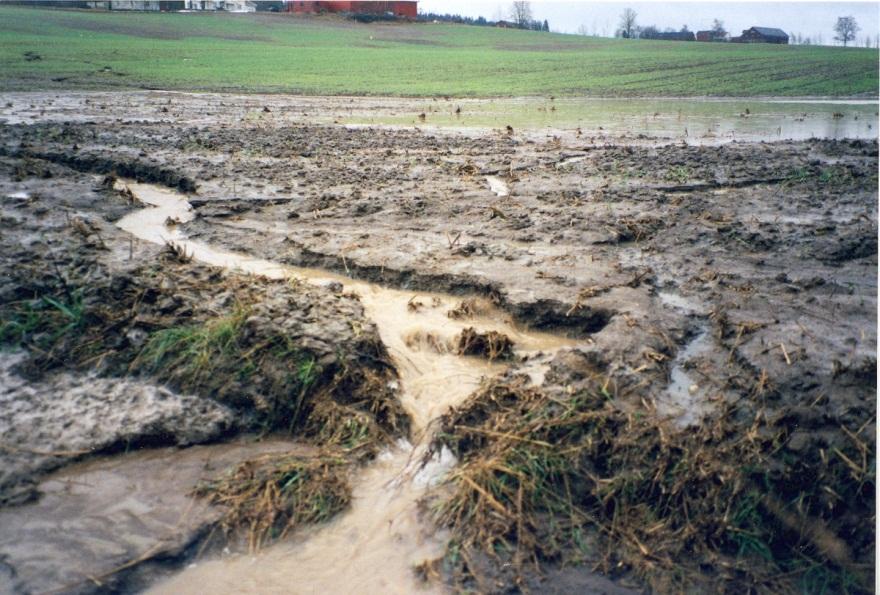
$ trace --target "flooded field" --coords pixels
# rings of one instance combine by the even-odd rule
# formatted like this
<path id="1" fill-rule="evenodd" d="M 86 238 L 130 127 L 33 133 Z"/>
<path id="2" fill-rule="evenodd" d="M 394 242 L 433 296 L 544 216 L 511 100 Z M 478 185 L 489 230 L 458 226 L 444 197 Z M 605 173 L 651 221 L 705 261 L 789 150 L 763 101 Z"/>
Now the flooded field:
<path id="1" fill-rule="evenodd" d="M 799 592 L 819 585 L 868 593 L 873 585 L 874 445 L 876 397 L 877 183 L 876 103 L 811 101 L 411 100 L 141 93 L 7 94 L 0 109 L 1 250 L 0 356 L 0 592 L 347 593 L 740 591 Z"/>
<path id="2" fill-rule="evenodd" d="M 167 105 L 175 99 L 187 107 L 188 122 L 232 125 L 277 125 L 306 122 L 355 126 L 386 126 L 442 130 L 481 131 L 511 127 L 519 133 L 534 136 L 549 134 L 580 139 L 625 137 L 635 141 L 665 142 L 683 140 L 690 143 L 709 144 L 736 141 L 831 139 L 875 139 L 878 134 L 878 102 L 873 99 L 789 99 L 645 98 L 614 99 L 537 97 L 484 99 L 454 98 L 422 99 L 355 97 L 288 97 L 269 95 L 232 95 L 169 93 L 7 93 L 11 101 L 0 107 L 0 121 L 23 123 L 47 119 L 70 120 L 119 118 L 158 121 L 183 115 Z"/>
<path id="3" fill-rule="evenodd" d="M 739 140 L 802 140 L 812 138 L 876 138 L 878 129 L 878 103 L 873 100 L 777 100 L 759 99 L 739 100 L 717 99 L 625 99 L 530 98 L 526 99 L 456 100 L 415 104 L 414 109 L 425 118 L 407 113 L 381 113 L 367 117 L 360 114 L 340 117 L 340 121 L 349 124 L 424 125 L 443 127 L 504 128 L 509 125 L 516 129 L 580 130 L 581 134 L 626 135 L 680 139 L 705 143 Z"/>

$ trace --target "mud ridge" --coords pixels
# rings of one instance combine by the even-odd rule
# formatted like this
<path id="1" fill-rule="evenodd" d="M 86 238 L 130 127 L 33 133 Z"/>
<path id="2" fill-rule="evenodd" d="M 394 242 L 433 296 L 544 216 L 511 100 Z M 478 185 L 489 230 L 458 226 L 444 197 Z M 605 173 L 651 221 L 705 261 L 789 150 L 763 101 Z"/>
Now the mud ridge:
<path id="1" fill-rule="evenodd" d="M 527 303 L 515 303 L 508 299 L 497 284 L 485 282 L 474 277 L 463 275 L 422 273 L 415 270 L 401 270 L 369 265 L 361 265 L 338 256 L 315 252 L 306 248 L 300 248 L 300 256 L 280 259 L 285 264 L 343 274 L 352 278 L 403 290 L 432 291 L 464 296 L 473 294 L 490 299 L 494 304 L 511 315 L 516 322 L 537 330 L 561 332 L 573 338 L 584 338 L 602 330 L 616 313 L 603 307 L 594 309 L 584 305 L 572 311 L 572 305 L 554 300 L 539 300 Z"/>
<path id="2" fill-rule="evenodd" d="M 89 173 L 105 174 L 134 179 L 140 182 L 156 183 L 188 193 L 195 193 L 197 188 L 196 182 L 190 178 L 167 168 L 140 161 L 119 158 L 114 156 L 102 156 L 89 153 L 56 152 L 48 151 L 42 152 L 23 150 L 6 153 L 0 147 L 0 155 L 7 155 L 13 157 L 37 159 L 65 166 L 80 172 Z"/>
<path id="3" fill-rule="evenodd" d="M 656 186 L 648 187 L 649 190 L 668 193 L 687 192 L 693 192 L 728 188 L 729 189 L 738 189 L 767 184 L 776 184 L 786 182 L 790 178 L 777 177 L 772 178 L 739 180 L 723 182 L 717 181 L 698 184 L 691 184 L 671 186 Z"/>

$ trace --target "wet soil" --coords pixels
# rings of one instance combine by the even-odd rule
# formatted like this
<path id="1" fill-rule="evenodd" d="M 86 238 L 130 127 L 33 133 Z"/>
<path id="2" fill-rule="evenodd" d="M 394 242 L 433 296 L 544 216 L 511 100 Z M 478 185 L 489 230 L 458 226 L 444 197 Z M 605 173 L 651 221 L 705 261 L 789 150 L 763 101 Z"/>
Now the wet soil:
<path id="1" fill-rule="evenodd" d="M 872 435 L 876 388 L 877 227 L 877 142 L 861 140 L 829 141 L 734 142 L 712 147 L 672 142 L 495 132 L 346 127 L 247 115 L 251 108 L 226 110 L 220 95 L 190 118 L 187 95 L 167 94 L 155 105 L 131 100 L 110 103 L 102 93 L 81 113 L 64 102 L 42 102 L 29 123 L 0 126 L 0 193 L 3 197 L 3 278 L 0 303 L 24 299 L 17 287 L 49 286 L 70 269 L 136 278 L 141 288 L 155 272 L 133 271 L 162 250 L 118 231 L 112 224 L 136 207 L 119 193 L 100 186 L 104 175 L 126 176 L 192 193 L 193 219 L 178 226 L 191 241 L 291 267 L 309 267 L 406 291 L 413 298 L 432 292 L 479 299 L 511 317 L 517 326 L 552 333 L 575 344 L 535 366 L 529 357 L 512 361 L 539 385 L 556 391 L 579 386 L 600 369 L 606 391 L 626 409 L 652 402 L 681 428 L 698 423 L 722 403 L 757 402 L 771 412 L 792 414 L 791 452 L 820 456 L 812 443 L 843 425 Z M 329 354 L 331 346 L 359 341 L 351 328 L 366 328 L 381 343 L 365 308 L 330 285 L 296 290 L 297 310 L 317 309 L 306 334 Z M 69 391 L 87 379 L 64 380 L 18 362 L 3 394 L 17 403 L 24 386 L 70 404 Z M 130 440 L 128 428 L 86 441 L 47 437 L 23 444 L 30 450 L 104 450 L 107 444 Z M 184 299 L 168 312 L 209 310 L 223 292 L 177 284 L 167 297 Z M 199 423 L 199 436 L 171 422 L 161 431 L 166 444 L 201 442 L 228 431 Z M 197 411 L 208 419 L 241 419 L 235 404 L 215 399 Z M 181 273 L 210 288 L 211 273 L 177 263 Z M 454 336 L 437 339 L 414 333 L 408 340 L 432 349 Z M 93 373 L 88 365 L 70 370 L 59 363 L 51 369 L 79 375 Z M 567 574 L 541 589 L 580 581 Z M 175 406 L 193 414 L 185 397 L 175 397 Z M 253 291 L 268 298 L 282 283 Z M 142 110 L 167 106 L 169 110 L 149 116 Z M 152 397 L 147 402 L 161 419 L 161 408 Z M 147 377 L 150 396 L 162 391 Z M 34 478 L 51 468 L 32 465 Z M 415 423 L 420 429 L 441 410 Z M 32 352 L 29 361 L 47 361 Z"/>
<path id="2" fill-rule="evenodd" d="M 3 466 L 0 476 L 4 504 L 22 503 L 40 497 L 33 481 L 34 477 L 82 457 L 96 453 L 137 448 L 150 443 L 187 445 L 206 442 L 224 435 L 235 423 L 233 412 L 220 404 L 188 395 L 178 395 L 161 386 L 142 381 L 63 373 L 44 380 L 29 381 L 15 373 L 15 365 L 21 363 L 23 354 L 4 355 L 2 378 L 2 434 Z"/>
<path id="3" fill-rule="evenodd" d="M 3 523 L 4 588 L 25 592 L 109 592 L 155 581 L 160 570 L 177 567 L 197 552 L 220 518 L 219 509 L 194 504 L 190 494 L 199 482 L 267 451 L 265 441 L 233 450 L 221 445 L 204 450 L 183 447 L 231 439 L 244 432 L 284 435 L 283 452 L 341 440 L 368 457 L 382 444 L 407 435 L 409 422 L 395 393 L 395 375 L 384 347 L 358 299 L 327 288 L 235 274 L 193 262 L 162 243 L 139 242 L 112 223 L 138 207 L 103 176 L 83 173 L 50 163 L 5 158 L 1 161 L 3 217 L 0 305 L 0 399 L 2 403 L 0 455 L 0 500 L 10 521 Z M 111 470 L 93 473 L 90 459 L 110 455 Z M 182 448 L 154 456 L 149 449 L 171 445 Z M 354 435 L 327 425 L 338 417 Z M 46 475 L 82 461 L 85 466 Z M 71 493 L 69 485 L 90 487 Z"/>
<path id="4" fill-rule="evenodd" d="M 5 508 L 0 513 L 4 529 L 0 535 L 3 565 L 11 571 L 8 581 L 0 583 L 4 592 L 49 592 L 80 593 L 137 591 L 176 570 L 182 560 L 223 545 L 215 528 L 222 511 L 190 495 L 200 481 L 209 479 L 239 463 L 269 453 L 286 453 L 306 450 L 302 445 L 288 440 L 236 440 L 226 444 L 177 448 L 142 449 L 72 465 L 39 483 L 40 500 L 30 506 Z"/>

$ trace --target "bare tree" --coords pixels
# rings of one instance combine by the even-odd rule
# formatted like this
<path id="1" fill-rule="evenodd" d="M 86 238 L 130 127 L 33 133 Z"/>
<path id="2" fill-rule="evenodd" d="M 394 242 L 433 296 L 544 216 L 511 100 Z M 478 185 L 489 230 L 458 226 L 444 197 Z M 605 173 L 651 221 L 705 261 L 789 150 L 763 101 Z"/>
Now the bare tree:
<path id="1" fill-rule="evenodd" d="M 633 9 L 627 8 L 621 14 L 618 32 L 618 36 L 629 39 L 636 37 L 637 27 L 636 23 L 637 13 Z"/>
<path id="2" fill-rule="evenodd" d="M 587 25 L 582 24 L 578 27 L 577 32 L 577 34 L 580 35 L 585 36 L 589 36 L 590 34 L 586 26 Z"/>
<path id="3" fill-rule="evenodd" d="M 516 1 L 512 3 L 510 17 L 519 27 L 524 28 L 528 27 L 532 20 L 531 4 L 527 1 Z"/>
<path id="4" fill-rule="evenodd" d="M 844 47 L 846 47 L 848 42 L 856 39 L 856 34 L 860 29 L 855 20 L 851 15 L 846 17 L 839 17 L 835 26 L 834 25 L 834 30 L 837 34 L 834 39 L 843 43 Z"/>
<path id="5" fill-rule="evenodd" d="M 723 21 L 714 18 L 711 31 L 712 31 L 713 38 L 720 39 L 726 38 L 728 34 L 724 27 Z"/>

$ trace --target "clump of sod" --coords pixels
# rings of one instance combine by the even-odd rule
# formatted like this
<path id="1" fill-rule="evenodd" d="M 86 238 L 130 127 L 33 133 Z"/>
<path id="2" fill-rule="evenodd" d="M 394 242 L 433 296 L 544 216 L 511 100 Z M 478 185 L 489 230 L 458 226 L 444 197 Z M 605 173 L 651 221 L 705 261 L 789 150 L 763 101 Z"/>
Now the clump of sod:
<path id="1" fill-rule="evenodd" d="M 513 356 L 513 342 L 508 336 L 496 331 L 488 331 L 481 334 L 472 327 L 468 327 L 461 332 L 455 340 L 456 346 L 456 352 L 460 355 L 471 355 L 484 357 L 492 361 L 499 359 L 508 359 Z"/>
<path id="2" fill-rule="evenodd" d="M 182 390 L 204 395 L 234 406 L 254 407 L 257 417 L 270 429 L 286 429 L 290 431 L 304 420 L 306 399 L 320 372 L 312 355 L 301 348 L 286 335 L 266 329 L 255 329 L 248 321 L 252 309 L 238 303 L 230 314 L 210 318 L 197 324 L 181 325 L 153 332 L 143 348 L 131 364 L 130 369 L 144 371 L 170 382 Z"/>
<path id="3" fill-rule="evenodd" d="M 253 552 L 269 540 L 280 539 L 301 524 L 325 522 L 348 506 L 351 499 L 351 490 L 346 478 L 350 459 L 341 453 L 327 452 L 312 456 L 290 455 L 269 455 L 243 463 L 224 476 L 200 484 L 194 494 L 226 508 L 221 523 L 227 534 L 244 527 L 247 531 L 249 546 Z"/>
<path id="4" fill-rule="evenodd" d="M 463 300 L 454 308 L 447 311 L 447 317 L 458 320 L 463 319 L 474 318 L 480 312 L 480 304 L 477 298 L 469 298 Z"/>
<path id="5" fill-rule="evenodd" d="M 113 275 L 86 259 L 86 270 L 57 268 L 55 275 L 31 276 L 18 270 L 0 304 L 0 345 L 25 350 L 29 356 L 19 368 L 33 378 L 58 368 L 95 370 L 105 375 L 144 375 L 183 391 L 226 404 L 240 413 L 241 428 L 260 431 L 284 431 L 323 444 L 349 447 L 365 440 L 379 444 L 408 432 L 408 421 L 393 387 L 396 373 L 376 331 L 338 324 L 324 335 L 321 325 L 322 317 L 358 317 L 358 311 L 348 298 L 328 295 L 318 288 L 236 275 L 225 276 L 207 267 L 163 260 Z"/>
<path id="6" fill-rule="evenodd" d="M 698 427 L 675 431 L 647 409 L 625 410 L 614 404 L 600 388 L 559 394 L 531 387 L 523 376 L 493 381 L 444 417 L 434 447 L 448 446 L 461 461 L 438 496 L 435 510 L 440 523 L 453 529 L 445 563 L 446 571 L 466 586 L 495 591 L 475 560 L 494 560 L 508 586 L 523 584 L 523 571 L 547 563 L 589 562 L 605 573 L 634 575 L 656 592 L 681 592 L 686 590 L 796 592 L 871 592 L 873 581 L 875 463 L 872 412 L 865 412 L 861 424 L 833 426 L 807 440 L 792 440 L 806 417 L 803 411 L 792 410 L 771 414 L 761 408 L 728 406 Z"/>

